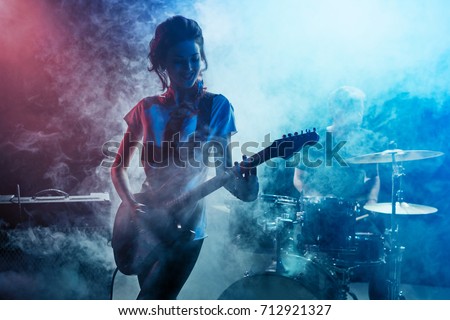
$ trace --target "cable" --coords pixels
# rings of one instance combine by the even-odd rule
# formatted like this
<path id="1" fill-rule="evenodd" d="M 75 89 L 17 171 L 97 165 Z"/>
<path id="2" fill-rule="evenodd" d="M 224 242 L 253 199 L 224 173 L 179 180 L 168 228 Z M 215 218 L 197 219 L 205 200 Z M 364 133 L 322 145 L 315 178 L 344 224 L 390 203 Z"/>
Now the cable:
<path id="1" fill-rule="evenodd" d="M 119 270 L 117 266 L 115 270 L 114 270 L 111 282 L 110 300 L 113 300 L 113 290 L 115 278 L 117 274 L 117 273 Z"/>

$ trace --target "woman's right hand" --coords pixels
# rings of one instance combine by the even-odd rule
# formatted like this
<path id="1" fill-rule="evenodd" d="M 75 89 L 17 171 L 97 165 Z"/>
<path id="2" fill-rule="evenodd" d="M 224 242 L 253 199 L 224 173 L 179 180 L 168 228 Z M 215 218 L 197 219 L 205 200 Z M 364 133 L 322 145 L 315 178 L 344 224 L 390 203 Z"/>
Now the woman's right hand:
<path id="1" fill-rule="evenodd" d="M 138 202 L 134 202 L 130 203 L 130 204 L 132 215 L 133 219 L 134 218 L 138 216 L 146 213 L 147 207 L 146 205 Z"/>

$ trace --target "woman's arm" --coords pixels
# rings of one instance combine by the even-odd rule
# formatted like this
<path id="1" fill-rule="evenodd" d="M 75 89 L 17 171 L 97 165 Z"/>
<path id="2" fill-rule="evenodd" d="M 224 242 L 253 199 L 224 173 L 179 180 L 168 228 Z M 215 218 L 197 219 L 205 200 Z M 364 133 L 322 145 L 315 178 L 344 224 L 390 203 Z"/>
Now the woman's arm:
<path id="1" fill-rule="evenodd" d="M 119 196 L 124 203 L 135 208 L 142 206 L 142 204 L 138 203 L 135 198 L 131 189 L 128 175 L 127 170 L 129 166 L 131 160 L 134 153 L 137 148 L 139 138 L 134 136 L 129 127 L 122 140 L 115 158 L 115 160 L 111 169 L 111 176 L 113 184 Z"/>
<path id="2" fill-rule="evenodd" d="M 254 201 L 257 198 L 259 190 L 259 185 L 256 167 L 250 168 L 245 168 L 245 158 L 243 161 L 244 166 L 242 166 L 238 163 L 233 164 L 232 160 L 231 139 L 229 134 L 227 137 L 214 140 L 218 143 L 217 151 L 215 155 L 216 165 L 216 174 L 219 175 L 223 174 L 226 170 L 232 170 L 235 178 L 225 185 L 225 187 L 228 191 L 239 199 L 246 202 Z"/>

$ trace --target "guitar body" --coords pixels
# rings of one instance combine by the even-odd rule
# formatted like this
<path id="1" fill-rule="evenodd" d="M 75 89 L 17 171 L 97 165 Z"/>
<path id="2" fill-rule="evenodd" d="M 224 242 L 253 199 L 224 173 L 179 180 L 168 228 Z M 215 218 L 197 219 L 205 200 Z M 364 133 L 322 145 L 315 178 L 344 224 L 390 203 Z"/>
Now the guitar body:
<path id="1" fill-rule="evenodd" d="M 168 210 L 153 207 L 148 199 L 144 199 L 144 194 L 135 194 L 136 200 L 141 203 L 147 204 L 146 213 L 134 213 L 132 208 L 122 203 L 119 207 L 115 219 L 113 228 L 112 243 L 115 261 L 118 268 L 124 275 L 137 275 L 147 266 L 151 265 L 154 261 L 177 241 L 188 241 L 193 239 L 193 232 L 184 228 L 179 228 L 180 224 L 172 217 L 172 213 Z"/>

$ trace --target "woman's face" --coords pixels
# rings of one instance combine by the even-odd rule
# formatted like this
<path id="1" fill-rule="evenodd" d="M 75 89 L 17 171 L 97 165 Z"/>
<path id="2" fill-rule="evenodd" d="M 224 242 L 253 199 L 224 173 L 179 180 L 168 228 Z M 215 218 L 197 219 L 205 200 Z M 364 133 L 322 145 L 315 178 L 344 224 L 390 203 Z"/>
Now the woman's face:
<path id="1" fill-rule="evenodd" d="M 186 40 L 175 45 L 169 49 L 166 62 L 166 67 L 171 84 L 171 86 L 181 89 L 187 89 L 192 87 L 195 83 L 199 75 L 201 68 L 201 58 L 199 45 L 193 40 Z"/>

